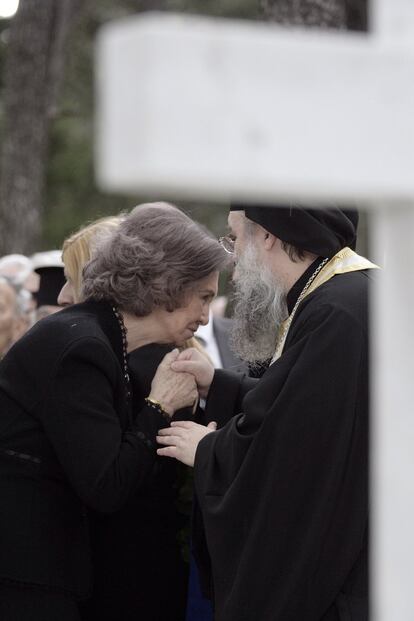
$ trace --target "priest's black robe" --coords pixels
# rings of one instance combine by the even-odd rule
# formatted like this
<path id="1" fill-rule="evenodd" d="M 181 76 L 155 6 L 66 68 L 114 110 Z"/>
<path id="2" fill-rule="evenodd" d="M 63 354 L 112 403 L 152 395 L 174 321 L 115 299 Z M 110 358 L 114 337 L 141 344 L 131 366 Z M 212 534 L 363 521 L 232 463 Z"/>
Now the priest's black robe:
<path id="1" fill-rule="evenodd" d="M 195 553 L 214 600 L 216 621 L 329 621 L 338 620 L 367 621 L 368 435 L 368 287 L 376 271 L 368 270 L 337 275 L 307 296 L 299 307 L 290 329 L 282 356 L 268 369 L 260 380 L 245 379 L 225 371 L 216 372 L 207 403 L 207 418 L 226 424 L 218 432 L 207 435 L 198 446 L 195 463 L 195 490 L 199 509 L 195 516 Z M 287 296 L 290 311 L 314 267 L 314 263 Z"/>

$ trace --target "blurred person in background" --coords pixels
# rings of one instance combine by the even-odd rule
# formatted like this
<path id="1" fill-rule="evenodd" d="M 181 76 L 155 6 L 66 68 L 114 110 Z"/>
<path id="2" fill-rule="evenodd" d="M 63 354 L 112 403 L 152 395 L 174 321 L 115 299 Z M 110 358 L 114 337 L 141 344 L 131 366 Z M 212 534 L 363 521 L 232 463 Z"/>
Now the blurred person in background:
<path id="1" fill-rule="evenodd" d="M 8 277 L 12 281 L 14 285 L 21 287 L 33 294 L 38 290 L 40 277 L 35 272 L 32 260 L 22 254 L 11 254 L 0 257 L 0 275 Z"/>
<path id="2" fill-rule="evenodd" d="M 222 368 L 245 372 L 246 368 L 241 360 L 232 350 L 230 346 L 230 336 L 232 324 L 232 319 L 222 316 L 217 316 L 210 312 L 208 324 L 200 326 L 195 334 L 197 341 L 202 345 L 209 356 L 215 368 Z"/>
<path id="3" fill-rule="evenodd" d="M 61 254 L 61 261 L 64 271 L 64 282 L 57 296 L 57 301 L 59 306 L 65 306 L 80 302 L 83 282 L 83 269 L 90 260 L 100 242 L 102 243 L 111 233 L 117 229 L 124 216 L 120 215 L 101 218 L 87 225 L 82 227 L 76 232 L 71 235 L 64 241 Z"/>
<path id="4" fill-rule="evenodd" d="M 25 333 L 29 326 L 28 314 L 26 306 L 27 299 L 20 288 L 16 287 L 10 279 L 0 276 L 0 360 L 4 356 L 13 344 Z"/>
<path id="5" fill-rule="evenodd" d="M 226 295 L 219 295 L 213 302 L 211 306 L 211 312 L 214 317 L 225 317 L 226 315 L 226 311 L 228 303 L 228 300 Z"/>
<path id="6" fill-rule="evenodd" d="M 36 298 L 35 300 L 36 293 L 39 289 L 40 277 L 34 270 L 33 264 L 30 258 L 20 254 L 11 254 L 0 257 L 0 276 L 4 276 L 8 278 L 15 287 L 21 292 L 21 296 L 24 300 L 24 304 L 27 314 L 27 321 L 29 326 L 33 324 L 35 320 Z"/>
<path id="7" fill-rule="evenodd" d="M 63 264 L 60 250 L 52 250 L 48 251 L 35 253 L 31 258 L 35 272 L 39 277 L 39 285 L 38 289 L 34 295 L 37 307 L 35 314 L 36 321 L 60 310 L 57 298 L 65 282 Z"/>

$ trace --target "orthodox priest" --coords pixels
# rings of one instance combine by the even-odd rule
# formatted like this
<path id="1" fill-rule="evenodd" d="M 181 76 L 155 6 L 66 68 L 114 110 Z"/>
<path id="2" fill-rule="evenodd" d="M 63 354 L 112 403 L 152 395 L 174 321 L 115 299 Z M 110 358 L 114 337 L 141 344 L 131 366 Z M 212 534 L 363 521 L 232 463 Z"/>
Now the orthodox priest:
<path id="1" fill-rule="evenodd" d="M 234 255 L 235 310 L 232 341 L 238 354 L 250 364 L 271 360 L 271 364 L 259 380 L 212 368 L 194 351 L 188 350 L 172 365 L 173 371 L 194 373 L 201 395 L 207 398 L 208 428 L 189 422 L 177 422 L 159 432 L 160 455 L 170 456 L 194 466 L 196 505 L 193 537 L 205 587 L 211 592 L 217 621 L 368 621 L 367 572 L 368 508 L 368 292 L 377 267 L 354 252 L 358 216 L 353 210 L 304 208 L 300 206 L 251 206 L 235 205 L 228 216 L 231 235 L 221 241 Z"/>

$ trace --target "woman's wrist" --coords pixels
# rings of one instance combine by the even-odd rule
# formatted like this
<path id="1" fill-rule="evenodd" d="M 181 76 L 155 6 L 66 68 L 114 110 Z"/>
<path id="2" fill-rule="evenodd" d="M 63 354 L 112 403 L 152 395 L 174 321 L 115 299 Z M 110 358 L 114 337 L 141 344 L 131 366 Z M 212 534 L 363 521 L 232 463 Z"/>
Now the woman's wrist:
<path id="1" fill-rule="evenodd" d="M 158 410 L 163 416 L 170 418 L 174 414 L 174 410 L 170 407 L 168 403 L 162 402 L 151 394 L 144 399 L 148 405 L 154 409 Z"/>

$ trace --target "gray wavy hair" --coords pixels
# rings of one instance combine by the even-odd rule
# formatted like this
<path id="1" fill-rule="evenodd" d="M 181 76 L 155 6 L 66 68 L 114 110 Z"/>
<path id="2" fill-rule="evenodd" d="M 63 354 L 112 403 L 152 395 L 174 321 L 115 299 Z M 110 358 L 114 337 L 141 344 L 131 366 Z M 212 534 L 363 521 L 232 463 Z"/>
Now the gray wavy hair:
<path id="1" fill-rule="evenodd" d="M 123 310 L 141 317 L 149 315 L 155 308 L 161 307 L 171 311 L 184 305 L 188 294 L 196 287 L 196 283 L 226 266 L 228 262 L 227 254 L 209 232 L 172 204 L 158 202 L 139 205 L 130 212 L 111 236 L 97 249 L 97 253 L 84 268 L 82 296 L 83 300 L 111 300 Z"/>

